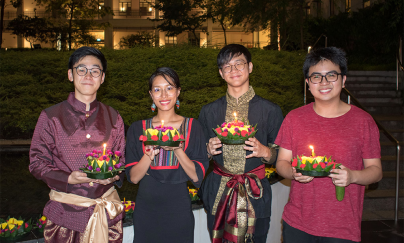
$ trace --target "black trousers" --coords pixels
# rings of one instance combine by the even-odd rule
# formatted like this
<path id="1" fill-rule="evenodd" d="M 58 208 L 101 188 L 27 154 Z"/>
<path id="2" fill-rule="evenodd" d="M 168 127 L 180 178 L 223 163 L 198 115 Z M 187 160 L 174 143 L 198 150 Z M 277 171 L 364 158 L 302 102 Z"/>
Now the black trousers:
<path id="1" fill-rule="evenodd" d="M 256 220 L 255 229 L 254 236 L 253 234 L 254 239 L 254 243 L 266 243 L 269 227 L 270 222 L 270 218 L 266 218 L 259 218 Z M 207 217 L 208 227 L 211 238 L 212 238 L 212 233 L 214 222 L 215 216 L 209 213 L 207 213 Z"/>
<path id="2" fill-rule="evenodd" d="M 297 243 L 295 242 L 304 243 L 352 243 L 355 241 L 353 241 L 342 239 L 327 237 L 315 236 L 295 228 L 289 225 L 284 221 L 283 222 L 283 228 L 282 233 L 283 239 L 283 243 Z"/>

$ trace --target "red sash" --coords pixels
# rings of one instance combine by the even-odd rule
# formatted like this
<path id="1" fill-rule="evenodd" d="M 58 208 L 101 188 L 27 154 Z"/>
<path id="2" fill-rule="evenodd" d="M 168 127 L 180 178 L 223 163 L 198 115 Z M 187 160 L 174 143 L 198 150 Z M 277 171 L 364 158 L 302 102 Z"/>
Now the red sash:
<path id="1" fill-rule="evenodd" d="M 212 235 L 212 243 L 233 242 L 237 243 L 242 242 L 253 242 L 252 238 L 255 228 L 255 223 L 256 219 L 254 210 L 251 204 L 249 197 L 255 199 L 259 199 L 262 197 L 263 189 L 260 180 L 265 178 L 265 165 L 262 165 L 244 174 L 233 175 L 223 167 L 215 162 L 213 172 L 219 175 L 232 178 L 226 183 L 226 187 L 217 208 Z"/>

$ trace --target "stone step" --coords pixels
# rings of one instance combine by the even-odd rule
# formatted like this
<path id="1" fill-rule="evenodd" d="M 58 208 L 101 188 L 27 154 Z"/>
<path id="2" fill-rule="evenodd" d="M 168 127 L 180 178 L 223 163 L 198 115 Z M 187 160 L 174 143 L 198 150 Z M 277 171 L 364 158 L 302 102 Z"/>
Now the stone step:
<path id="1" fill-rule="evenodd" d="M 400 104 L 394 103 L 387 103 L 389 104 L 383 103 L 367 102 L 363 102 L 361 103 L 370 114 L 374 116 L 379 116 L 395 114 L 398 115 L 403 115 L 404 113 L 404 106 Z"/>
<path id="2" fill-rule="evenodd" d="M 362 221 L 385 220 L 394 220 L 395 216 L 395 213 L 394 208 L 390 210 L 377 210 L 370 208 L 365 207 L 363 208 Z M 399 210 L 398 214 L 398 218 L 400 219 L 404 219 L 404 210 Z M 391 243 L 389 242 L 385 241 L 387 242 L 385 243 Z"/>
<path id="3" fill-rule="evenodd" d="M 377 115 L 372 117 L 384 126 L 387 130 L 391 130 L 404 129 L 404 115 Z"/>
<path id="4" fill-rule="evenodd" d="M 359 71 L 351 70 L 353 71 L 348 71 L 347 76 L 375 76 L 392 77 L 396 77 L 396 71 Z"/>
<path id="5" fill-rule="evenodd" d="M 374 183 L 368 186 L 368 189 L 377 190 L 395 189 L 396 185 L 396 172 L 394 171 L 383 171 L 383 179 L 376 183 Z M 404 171 L 402 171 L 400 172 L 399 183 L 399 187 L 403 189 L 404 189 Z"/>
<path id="6" fill-rule="evenodd" d="M 391 189 L 381 190 L 377 189 L 379 190 L 365 190 L 364 203 L 363 205 L 364 209 L 371 210 L 395 211 L 395 189 Z M 404 211 L 404 189 L 400 189 L 399 191 L 398 210 L 400 211 Z"/>
<path id="7" fill-rule="evenodd" d="M 390 141 L 380 141 L 381 151 L 381 155 L 384 156 L 395 156 L 397 153 L 397 144 Z M 399 152 L 401 156 L 404 156 L 404 146 L 400 141 L 400 150 Z"/>
<path id="8" fill-rule="evenodd" d="M 398 104 L 402 104 L 402 100 L 401 97 L 385 97 L 371 96 L 366 95 L 362 96 L 355 96 L 355 97 L 360 103 L 371 102 L 381 103 L 386 104 L 391 103 Z"/>
<path id="9" fill-rule="evenodd" d="M 391 90 L 397 90 L 397 85 L 395 81 L 394 82 L 390 81 L 384 81 L 386 82 L 380 81 L 369 82 L 365 81 L 347 81 L 345 85 L 346 85 L 346 88 L 350 91 L 351 89 L 358 88 L 366 89 L 367 88 L 385 88 Z M 400 84 L 399 89 L 401 86 Z"/>
<path id="10" fill-rule="evenodd" d="M 402 98 L 401 93 L 401 91 L 389 90 L 391 89 L 385 90 L 381 89 L 376 87 L 377 88 L 358 89 L 359 90 L 352 89 L 348 89 L 348 91 L 350 91 L 355 98 L 368 98 L 370 95 L 370 97 L 381 98 L 397 98 L 401 99 Z"/>

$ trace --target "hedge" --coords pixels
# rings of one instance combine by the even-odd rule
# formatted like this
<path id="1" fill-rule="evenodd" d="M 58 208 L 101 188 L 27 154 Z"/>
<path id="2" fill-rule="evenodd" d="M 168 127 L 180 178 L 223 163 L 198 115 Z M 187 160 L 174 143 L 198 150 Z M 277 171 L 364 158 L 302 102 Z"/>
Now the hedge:
<path id="1" fill-rule="evenodd" d="M 181 87 L 180 101 L 181 105 L 178 114 L 185 116 L 197 118 L 202 106 L 224 95 L 227 88 L 225 81 L 220 77 L 216 63 L 216 59 L 219 49 L 199 48 L 188 46 L 178 46 L 169 48 L 135 48 L 124 50 L 114 50 L 106 49 L 102 50 L 108 61 L 106 78 L 97 95 L 98 100 L 117 109 L 123 118 L 126 126 L 137 120 L 147 118 L 155 115 L 150 111 L 151 99 L 148 93 L 148 79 L 157 67 L 168 66 L 176 70 L 180 77 Z M 46 50 L 33 50 L 31 51 L 1 51 L 0 68 L 0 113 L 1 117 L 0 124 L 1 128 L 0 135 L 1 139 L 27 138 L 31 137 L 40 112 L 44 109 L 66 99 L 69 92 L 74 91 L 74 87 L 67 77 L 67 67 L 68 59 L 72 52 L 62 52 Z M 305 52 L 284 52 L 255 49 L 250 49 L 254 66 L 249 79 L 257 94 L 278 104 L 285 115 L 291 110 L 303 105 L 303 79 L 302 68 Z"/>

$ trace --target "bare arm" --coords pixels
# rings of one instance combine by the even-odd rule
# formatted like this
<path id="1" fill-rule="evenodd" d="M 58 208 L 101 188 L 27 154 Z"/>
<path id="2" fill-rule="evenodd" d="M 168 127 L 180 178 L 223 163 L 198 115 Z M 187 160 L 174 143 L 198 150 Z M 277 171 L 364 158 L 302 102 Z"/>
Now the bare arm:
<path id="1" fill-rule="evenodd" d="M 338 186 L 347 186 L 352 183 L 363 185 L 368 185 L 380 181 L 382 178 L 382 171 L 381 160 L 377 158 L 373 159 L 363 159 L 364 166 L 364 170 L 351 170 L 345 166 L 341 165 L 341 169 L 334 169 L 330 171 L 337 174 L 330 174 L 329 177 L 333 178 L 334 184 Z"/>
<path id="2" fill-rule="evenodd" d="M 145 175 L 155 155 L 159 154 L 159 149 L 156 149 L 152 146 L 146 146 L 146 150 L 145 153 L 137 164 L 132 167 L 130 171 L 130 179 L 133 183 L 137 184 Z"/>

